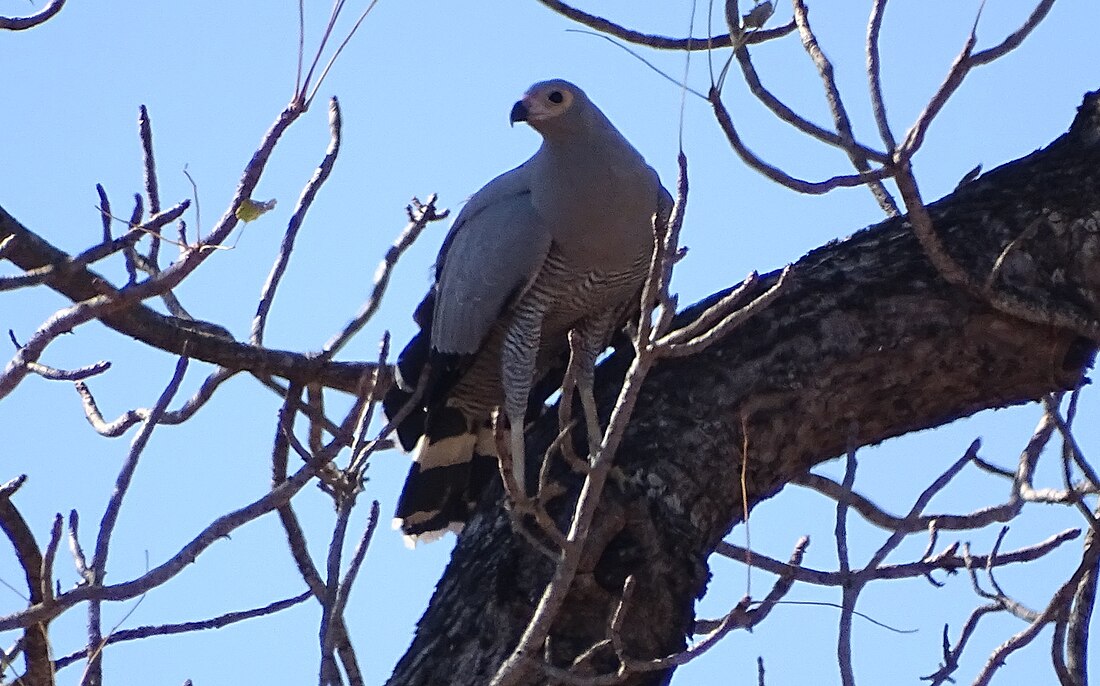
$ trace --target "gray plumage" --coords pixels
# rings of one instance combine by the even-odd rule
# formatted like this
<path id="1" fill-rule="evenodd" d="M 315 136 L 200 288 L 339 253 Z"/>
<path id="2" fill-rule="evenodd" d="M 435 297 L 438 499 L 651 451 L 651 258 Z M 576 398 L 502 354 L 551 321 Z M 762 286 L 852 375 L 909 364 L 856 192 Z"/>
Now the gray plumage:
<path id="1" fill-rule="evenodd" d="M 399 501 L 395 521 L 410 542 L 461 528 L 484 480 L 495 474 L 496 451 L 491 434 L 491 414 L 500 407 L 509 420 L 516 479 L 525 484 L 523 427 L 531 388 L 568 353 L 571 330 L 582 353 L 574 366 L 584 407 L 594 410 L 591 387 L 592 366 L 615 332 L 636 309 L 653 250 L 653 217 L 671 207 L 671 198 L 650 166 L 577 86 L 555 79 L 533 85 L 511 111 L 512 122 L 525 121 L 543 136 L 542 146 L 528 162 L 494 179 L 469 199 L 446 237 L 437 262 L 435 283 L 416 314 L 422 330 L 398 360 L 400 384 L 385 400 L 386 415 L 393 417 L 408 402 L 418 382 L 425 389 L 398 431 L 404 447 L 414 450 L 414 463 Z"/>

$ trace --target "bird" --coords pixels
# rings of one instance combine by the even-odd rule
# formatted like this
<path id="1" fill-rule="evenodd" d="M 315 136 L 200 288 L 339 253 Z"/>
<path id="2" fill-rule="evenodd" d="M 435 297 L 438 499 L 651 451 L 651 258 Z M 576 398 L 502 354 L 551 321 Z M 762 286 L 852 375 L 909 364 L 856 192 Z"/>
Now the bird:
<path id="1" fill-rule="evenodd" d="M 590 433 L 598 428 L 592 387 L 595 361 L 638 308 L 655 246 L 654 222 L 668 216 L 673 201 L 655 171 L 578 86 L 558 78 L 531 85 L 510 110 L 510 125 L 524 122 L 542 136 L 541 146 L 526 162 L 492 180 L 469 198 L 447 233 L 435 263 L 433 283 L 412 317 L 420 330 L 397 357 L 395 383 L 383 398 L 384 413 L 393 422 L 402 448 L 413 453 L 413 462 L 396 506 L 394 528 L 400 528 L 409 547 L 441 537 L 449 530 L 460 534 L 484 486 L 499 475 L 493 416 L 502 412 L 508 421 L 514 482 L 526 490 L 524 425 L 560 383 L 564 358 L 569 360 L 571 336 L 575 378 Z"/>

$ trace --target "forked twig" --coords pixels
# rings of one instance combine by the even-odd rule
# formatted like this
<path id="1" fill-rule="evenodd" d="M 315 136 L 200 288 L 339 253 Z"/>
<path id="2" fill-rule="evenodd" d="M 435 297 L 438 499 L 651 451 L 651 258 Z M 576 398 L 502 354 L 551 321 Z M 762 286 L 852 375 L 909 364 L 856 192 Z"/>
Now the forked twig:
<path id="1" fill-rule="evenodd" d="M 338 100 L 334 97 L 329 102 L 329 116 L 330 142 L 323 158 L 311 178 L 303 189 L 289 221 L 276 259 L 262 288 L 261 295 L 252 324 L 250 340 L 254 345 L 262 345 L 265 326 L 279 284 L 286 270 L 298 233 L 311 206 L 318 192 L 329 176 L 339 153 L 341 139 L 342 121 Z"/>

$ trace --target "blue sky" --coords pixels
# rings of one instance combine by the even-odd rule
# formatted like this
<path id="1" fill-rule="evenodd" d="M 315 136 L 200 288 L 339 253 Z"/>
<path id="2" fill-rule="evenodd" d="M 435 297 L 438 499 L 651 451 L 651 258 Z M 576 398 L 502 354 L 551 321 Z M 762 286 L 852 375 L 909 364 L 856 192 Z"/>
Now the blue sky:
<path id="1" fill-rule="evenodd" d="M 176 292 L 190 312 L 246 338 L 259 293 L 300 190 L 329 141 L 323 98 L 338 95 L 344 115 L 344 145 L 332 176 L 310 212 L 270 321 L 267 344 L 297 351 L 318 350 L 366 298 L 377 262 L 404 224 L 408 198 L 439 193 L 440 206 L 455 209 L 485 181 L 527 159 L 539 140 L 526 126 L 508 127 L 508 109 L 531 82 L 559 76 L 580 84 L 671 185 L 680 130 L 680 90 L 623 51 L 528 0 L 471 2 L 381 1 L 328 77 L 315 108 L 292 128 L 273 157 L 255 197 L 279 199 L 278 209 L 244 228 L 233 250 L 219 252 Z M 0 205 L 59 247 L 76 253 L 100 235 L 94 184 L 104 184 L 120 216 L 143 185 L 136 121 L 139 104 L 150 108 L 164 205 L 192 195 L 184 167 L 197 182 L 203 231 L 221 215 L 258 140 L 291 96 L 296 58 L 297 4 L 250 1 L 158 3 L 119 0 L 105 6 L 72 0 L 52 22 L 28 32 L 0 35 L 6 102 L 0 110 Z M 926 200 L 942 197 L 979 162 L 988 169 L 1042 147 L 1066 129 L 1084 92 L 1100 86 L 1100 50 L 1093 34 L 1100 10 L 1088 0 L 1062 0 L 1018 52 L 974 72 L 938 118 L 914 164 Z M 674 280 L 684 304 L 742 279 L 793 262 L 810 249 L 882 219 L 870 193 L 860 188 L 818 197 L 798 196 L 747 170 L 726 145 L 704 102 L 688 97 L 682 134 L 691 170 L 692 192 L 683 241 L 690 249 Z M 258 496 L 266 488 L 277 398 L 244 377 L 231 380 L 191 423 L 156 430 L 120 519 L 107 581 L 130 579 L 162 561 L 211 519 Z M 31 377 L 0 405 L 0 480 L 30 474 L 16 501 L 43 541 L 54 513 L 78 509 L 88 547 L 130 439 L 103 439 L 89 430 L 70 386 Z M 223 630 L 112 647 L 105 658 L 108 682 L 162 684 L 308 683 L 316 678 L 316 606 L 307 604 L 284 614 Z M 110 610 L 105 623 L 127 627 L 199 619 L 297 594 L 302 588 L 273 518 L 235 532 L 162 590 Z M 407 552 L 394 532 L 380 526 L 347 614 L 369 683 L 381 683 L 405 647 L 449 554 L 453 539 Z M 919 632 L 902 636 L 856 622 L 857 676 L 865 683 L 912 683 L 938 666 L 941 625 L 949 621 L 954 635 L 976 600 L 963 575 L 938 590 L 919 580 L 870 590 L 860 608 L 881 622 Z M 764 656 L 770 683 L 835 683 L 835 609 L 788 604 L 752 634 L 738 634 L 675 676 L 674 685 L 754 680 L 756 655 Z M 905 510 L 914 495 L 980 434 L 988 460 L 1012 466 L 1040 414 L 1035 406 L 998 411 L 862 452 L 860 486 L 893 511 Z M 883 30 L 885 90 L 891 121 L 899 138 L 939 83 L 970 29 L 978 4 L 894 1 Z M 175 361 L 93 323 L 53 343 L 42 361 L 62 368 L 110 359 L 112 371 L 89 382 L 106 416 L 154 403 Z M 726 102 L 750 148 L 797 176 L 817 179 L 848 171 L 845 155 L 805 139 L 769 116 L 731 73 Z M 807 565 L 826 569 L 835 563 L 830 504 L 792 489 L 753 511 L 752 542 L 759 551 L 785 558 L 799 535 L 812 535 Z M 810 17 L 837 74 L 859 137 L 877 144 L 862 75 L 866 3 L 823 3 Z M 410 313 L 428 285 L 429 267 L 446 228 L 431 227 L 400 264 L 380 315 L 343 353 L 343 360 L 371 359 L 386 328 L 400 345 L 412 332 Z M 795 35 L 754 52 L 761 78 L 795 109 L 823 124 L 829 120 L 818 80 Z M 691 10 L 690 2 L 637 3 L 620 0 L 581 5 L 644 31 L 685 35 Z M 24 339 L 65 300 L 46 291 L 0 293 L 0 325 Z M 1047 564 L 999 575 L 1006 588 L 1038 606 L 1069 572 L 1077 547 Z M 1007 485 L 969 471 L 931 509 L 956 512 L 1002 501 Z M 373 458 L 365 498 L 379 500 L 387 521 L 409 462 L 392 451 Z M 700 616 L 719 615 L 745 593 L 745 568 L 716 558 L 711 593 L 701 603 Z M 1030 544 L 1080 522 L 1070 511 L 1034 508 L 1008 535 L 1008 548 Z M 1049 631 L 1012 660 L 1000 683 L 1050 682 Z M 1027 15 L 1029 4 L 991 0 L 979 25 L 979 48 L 997 42 Z M 981 629 L 959 679 L 971 679 L 991 649 L 1022 625 L 1000 618 Z M 327 498 L 310 490 L 299 505 L 320 556 L 333 520 Z M 81 647 L 83 617 L 75 612 L 53 627 L 60 655 Z M 307 7 L 307 46 L 315 46 L 329 8 Z M 684 72 L 683 54 L 644 54 L 676 76 Z M 706 56 L 695 54 L 688 81 L 699 90 L 707 86 Z M 18 588 L 22 578 L 5 552 L 0 558 L 0 579 Z M 859 527 L 855 553 L 869 554 L 883 538 Z M 25 14 L 35 7 L 21 0 L 0 0 L 0 15 Z M 790 599 L 838 601 L 839 594 L 800 588 Z M 56 568 L 63 589 L 76 582 L 70 561 L 62 554 Z M 180 395 L 192 393 L 209 370 L 195 363 Z M 0 614 L 14 611 L 24 601 L 0 588 Z M 975 550 L 988 551 L 996 530 L 974 535 Z M 1086 392 L 1081 413 L 1095 422 L 1097 402 Z M 1080 432 L 1085 447 L 1100 445 L 1095 425 Z M 918 556 L 925 542 L 916 539 L 895 560 Z M 706 4 L 699 4 L 695 34 L 705 33 Z M 63 671 L 60 683 L 77 683 L 81 667 Z M 113 278 L 125 278 L 118 263 L 100 267 Z M 753 591 L 760 594 L 769 579 L 756 572 Z M 349 3 L 345 27 L 361 6 Z M 790 15 L 784 4 L 773 25 Z M 352 527 L 364 526 L 363 506 Z"/>

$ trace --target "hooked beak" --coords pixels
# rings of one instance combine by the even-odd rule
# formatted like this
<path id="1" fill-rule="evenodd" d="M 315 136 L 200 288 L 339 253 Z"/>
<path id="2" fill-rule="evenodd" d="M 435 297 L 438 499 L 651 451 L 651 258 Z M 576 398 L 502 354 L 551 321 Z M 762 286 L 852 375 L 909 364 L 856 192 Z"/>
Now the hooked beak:
<path id="1" fill-rule="evenodd" d="M 523 100 L 520 100 L 515 103 L 510 113 L 510 125 L 513 125 L 517 122 L 522 122 L 527 121 L 529 112 L 527 107 Z"/>

